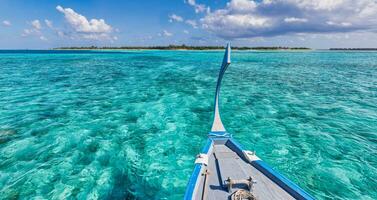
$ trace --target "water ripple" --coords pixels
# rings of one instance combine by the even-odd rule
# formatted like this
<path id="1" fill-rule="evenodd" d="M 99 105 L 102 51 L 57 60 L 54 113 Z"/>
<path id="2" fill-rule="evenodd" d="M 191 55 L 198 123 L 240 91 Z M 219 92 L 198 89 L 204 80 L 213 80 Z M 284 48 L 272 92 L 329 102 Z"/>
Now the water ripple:
<path id="1" fill-rule="evenodd" d="M 0 199 L 144 199 L 181 199 L 192 170 L 194 158 L 204 144 L 212 117 L 214 88 L 222 52 L 168 51 L 101 52 L 2 52 L 0 59 Z M 225 126 L 247 149 L 256 150 L 258 155 L 318 199 L 377 199 L 377 106 L 377 56 L 374 52 L 354 53 L 317 51 L 305 52 L 240 52 L 234 51 L 233 62 L 224 80 L 222 95 L 222 115 Z"/>

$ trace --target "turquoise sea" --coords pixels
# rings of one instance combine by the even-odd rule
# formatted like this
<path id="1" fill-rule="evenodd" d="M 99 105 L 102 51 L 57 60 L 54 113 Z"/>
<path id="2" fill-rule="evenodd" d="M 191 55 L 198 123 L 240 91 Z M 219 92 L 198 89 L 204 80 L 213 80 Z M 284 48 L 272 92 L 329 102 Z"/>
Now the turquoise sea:
<path id="1" fill-rule="evenodd" d="M 181 199 L 194 166 L 195 155 L 203 148 L 211 124 L 216 80 L 223 55 L 222 51 L 4 51 L 0 52 L 0 199 Z M 302 52 L 233 51 L 232 62 L 223 80 L 221 104 L 223 122 L 227 129 L 246 149 L 253 150 L 265 161 L 318 199 L 377 199 L 377 52 L 306 51 Z"/>

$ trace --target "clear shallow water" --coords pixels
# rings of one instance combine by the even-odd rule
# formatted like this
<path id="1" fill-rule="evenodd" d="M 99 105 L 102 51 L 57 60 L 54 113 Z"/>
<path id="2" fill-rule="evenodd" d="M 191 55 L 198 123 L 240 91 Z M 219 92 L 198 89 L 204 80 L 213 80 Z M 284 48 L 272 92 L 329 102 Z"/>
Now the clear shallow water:
<path id="1" fill-rule="evenodd" d="M 0 199 L 83 199 L 87 197 L 91 199 L 178 199 L 183 197 L 185 187 L 192 170 L 195 156 L 204 145 L 211 123 L 215 83 L 223 52 L 163 51 L 99 52 L 14 52 L 0 51 Z M 245 148 L 256 151 L 259 156 L 318 199 L 377 199 L 377 52 L 325 52 L 314 51 L 310 52 L 233 52 L 232 64 L 225 75 L 222 91 L 222 116 L 225 126 Z"/>

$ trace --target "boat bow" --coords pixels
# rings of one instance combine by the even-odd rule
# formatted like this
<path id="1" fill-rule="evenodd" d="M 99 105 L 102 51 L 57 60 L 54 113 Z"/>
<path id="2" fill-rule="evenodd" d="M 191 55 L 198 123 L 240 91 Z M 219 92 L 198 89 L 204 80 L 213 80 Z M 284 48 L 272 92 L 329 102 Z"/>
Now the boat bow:
<path id="1" fill-rule="evenodd" d="M 219 102 L 221 82 L 225 72 L 230 64 L 230 45 L 227 46 L 217 82 L 214 107 L 214 118 L 211 130 L 205 146 L 195 160 L 195 168 L 187 186 L 186 192 L 184 198 L 186 200 L 221 200 L 238 199 L 289 200 L 315 200 L 312 196 L 261 160 L 255 153 L 242 148 L 242 146 L 236 142 L 226 130 L 222 122 L 220 115 Z"/>
<path id="2" fill-rule="evenodd" d="M 226 129 L 225 128 L 222 122 L 220 115 L 219 105 L 219 101 L 221 82 L 223 77 L 226 70 L 230 64 L 231 62 L 230 58 L 231 48 L 229 43 L 228 42 L 223 60 L 221 68 L 219 74 L 217 82 L 215 97 L 215 101 L 214 106 L 215 104 L 214 114 L 214 118 L 210 134 L 221 135 L 227 135 Z"/>

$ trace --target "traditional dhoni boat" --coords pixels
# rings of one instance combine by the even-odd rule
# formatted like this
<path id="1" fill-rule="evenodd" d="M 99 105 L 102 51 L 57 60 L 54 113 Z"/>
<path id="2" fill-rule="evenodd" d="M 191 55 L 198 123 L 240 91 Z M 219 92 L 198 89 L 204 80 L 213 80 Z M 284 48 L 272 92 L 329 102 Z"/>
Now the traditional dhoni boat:
<path id="1" fill-rule="evenodd" d="M 230 57 L 231 49 L 228 43 L 225 53 L 222 65 L 218 77 L 215 96 L 214 111 L 214 118 L 211 130 L 208 134 L 208 141 L 201 153 L 197 156 L 193 173 L 188 183 L 184 198 L 185 200 L 189 200 L 193 199 L 198 200 L 246 199 L 267 200 L 313 199 L 313 197 L 298 186 L 276 171 L 258 157 L 254 152 L 243 149 L 239 143 L 235 141 L 231 134 L 227 132 L 220 117 L 219 102 L 221 82 L 225 72 L 231 62 Z"/>

